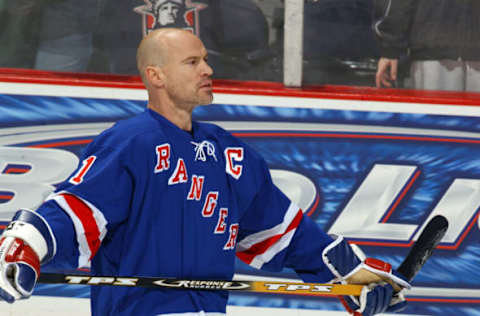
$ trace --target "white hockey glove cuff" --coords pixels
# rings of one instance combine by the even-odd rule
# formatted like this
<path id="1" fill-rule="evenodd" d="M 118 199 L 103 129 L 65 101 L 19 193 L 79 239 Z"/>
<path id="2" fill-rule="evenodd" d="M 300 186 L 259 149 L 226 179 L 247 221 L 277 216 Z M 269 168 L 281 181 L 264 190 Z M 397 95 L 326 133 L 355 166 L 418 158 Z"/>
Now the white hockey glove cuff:
<path id="1" fill-rule="evenodd" d="M 16 212 L 12 220 L 3 233 L 1 237 L 12 237 L 20 239 L 26 242 L 38 256 L 42 264 L 47 262 L 52 259 L 56 252 L 56 241 L 48 223 L 38 214 L 30 210 L 23 209 Z"/>
<path id="2" fill-rule="evenodd" d="M 33 291 L 37 279 L 40 273 L 40 264 L 49 260 L 55 255 L 56 245 L 53 235 L 47 223 L 37 213 L 27 210 L 20 210 L 15 215 L 12 221 L 5 230 L 0 239 L 0 297 L 10 303 L 14 302 L 17 299 L 29 297 Z"/>

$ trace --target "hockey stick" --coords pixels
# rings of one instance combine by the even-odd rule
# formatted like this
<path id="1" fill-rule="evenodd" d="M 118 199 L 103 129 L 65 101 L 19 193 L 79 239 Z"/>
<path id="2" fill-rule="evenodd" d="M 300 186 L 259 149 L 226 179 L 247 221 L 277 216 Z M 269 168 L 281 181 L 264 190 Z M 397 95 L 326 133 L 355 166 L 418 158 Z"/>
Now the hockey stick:
<path id="1" fill-rule="evenodd" d="M 103 276 L 94 276 L 75 274 L 42 273 L 39 278 L 38 283 L 63 284 L 102 285 L 153 288 L 187 289 L 192 290 L 221 290 L 249 292 L 322 296 L 341 296 L 346 295 L 359 296 L 364 285 L 357 284 L 330 284 L 291 282 L 247 281 L 201 280 L 184 280 L 149 277 L 125 277 Z M 444 236 L 448 227 L 448 221 L 442 216 L 435 216 L 427 225 L 405 259 L 397 270 L 410 282 L 431 255 L 433 250 Z"/>
<path id="2" fill-rule="evenodd" d="M 425 227 L 415 244 L 412 247 L 409 253 L 398 268 L 397 272 L 404 276 L 410 283 L 426 262 L 429 257 L 431 256 L 433 251 L 444 236 L 448 228 L 448 221 L 444 216 L 438 215 L 431 219 Z"/>
<path id="3" fill-rule="evenodd" d="M 199 290 L 225 290 L 239 292 L 270 293 L 304 295 L 320 296 L 331 295 L 335 296 L 340 295 L 351 295 L 358 296 L 363 288 L 362 285 L 324 284 L 316 283 L 288 282 L 252 281 L 236 281 L 214 280 L 184 280 L 160 278 L 148 277 L 126 277 L 75 275 L 69 275 L 45 273 L 40 276 L 39 283 L 79 284 L 88 285 L 131 286 L 157 289 L 161 288 Z"/>
<path id="4" fill-rule="evenodd" d="M 445 234 L 448 228 L 448 221 L 443 215 L 437 215 L 429 221 L 421 233 L 418 239 L 414 244 L 406 257 L 397 269 L 397 272 L 409 282 L 411 282 L 430 256 Z M 362 284 L 377 283 L 383 281 L 390 283 L 394 288 L 396 292 L 402 291 L 402 288 L 389 279 L 383 279 L 378 275 L 363 268 L 352 277 L 346 280 L 353 284 Z"/>

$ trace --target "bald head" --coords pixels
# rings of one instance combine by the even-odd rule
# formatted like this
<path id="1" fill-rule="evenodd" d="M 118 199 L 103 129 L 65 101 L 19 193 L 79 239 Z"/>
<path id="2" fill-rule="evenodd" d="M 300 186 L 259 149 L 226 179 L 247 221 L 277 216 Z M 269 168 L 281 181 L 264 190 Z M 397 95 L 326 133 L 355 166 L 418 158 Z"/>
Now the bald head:
<path id="1" fill-rule="evenodd" d="M 162 29 L 157 29 L 151 32 L 142 39 L 137 50 L 137 68 L 144 82 L 144 73 L 147 66 L 163 66 L 168 60 L 170 48 L 177 46 L 176 43 L 180 43 L 187 37 L 197 37 L 190 32 L 182 29 L 174 28 L 160 28 Z"/>
<path id="2" fill-rule="evenodd" d="M 212 80 L 213 70 L 208 64 L 208 51 L 200 39 L 192 33 L 181 29 L 162 28 L 149 33 L 141 42 L 137 51 L 137 65 L 148 94 L 148 107 L 159 113 L 184 130 L 191 130 L 191 115 L 194 108 L 199 105 L 211 104 L 213 97 Z"/>

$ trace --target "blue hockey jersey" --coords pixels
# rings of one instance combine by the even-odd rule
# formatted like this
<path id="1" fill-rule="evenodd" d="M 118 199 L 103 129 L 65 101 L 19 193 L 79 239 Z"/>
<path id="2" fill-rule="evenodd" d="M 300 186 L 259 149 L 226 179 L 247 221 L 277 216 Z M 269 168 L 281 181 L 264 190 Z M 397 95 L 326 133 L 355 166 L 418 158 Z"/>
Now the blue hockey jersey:
<path id="1" fill-rule="evenodd" d="M 194 122 L 191 133 L 182 130 L 151 109 L 134 117 L 120 122 L 101 134 L 86 148 L 82 162 L 77 169 L 37 211 L 50 225 L 57 241 L 57 252 L 52 264 L 82 267 L 91 262 L 92 274 L 101 275 L 166 277 L 188 279 L 221 279 L 230 280 L 233 276 L 235 255 L 255 268 L 278 271 L 285 267 L 294 268 L 305 281 L 325 282 L 334 278 L 321 259 L 321 252 L 332 240 L 272 183 L 267 165 L 261 157 L 244 143 L 216 125 Z M 92 314 L 97 316 L 185 314 L 220 315 L 225 313 L 228 293 L 221 291 L 199 291 L 97 286 L 91 289 Z"/>

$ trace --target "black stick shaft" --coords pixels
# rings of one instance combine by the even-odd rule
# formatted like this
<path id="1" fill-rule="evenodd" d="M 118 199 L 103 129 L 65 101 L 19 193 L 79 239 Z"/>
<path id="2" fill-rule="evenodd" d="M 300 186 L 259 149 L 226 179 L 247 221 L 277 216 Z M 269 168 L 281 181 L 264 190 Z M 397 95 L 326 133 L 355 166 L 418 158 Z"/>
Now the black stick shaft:
<path id="1" fill-rule="evenodd" d="M 410 283 L 413 279 L 432 254 L 433 251 L 444 236 L 448 228 L 448 221 L 444 216 L 438 215 L 430 220 L 411 249 L 407 256 L 396 271 L 406 278 Z"/>

